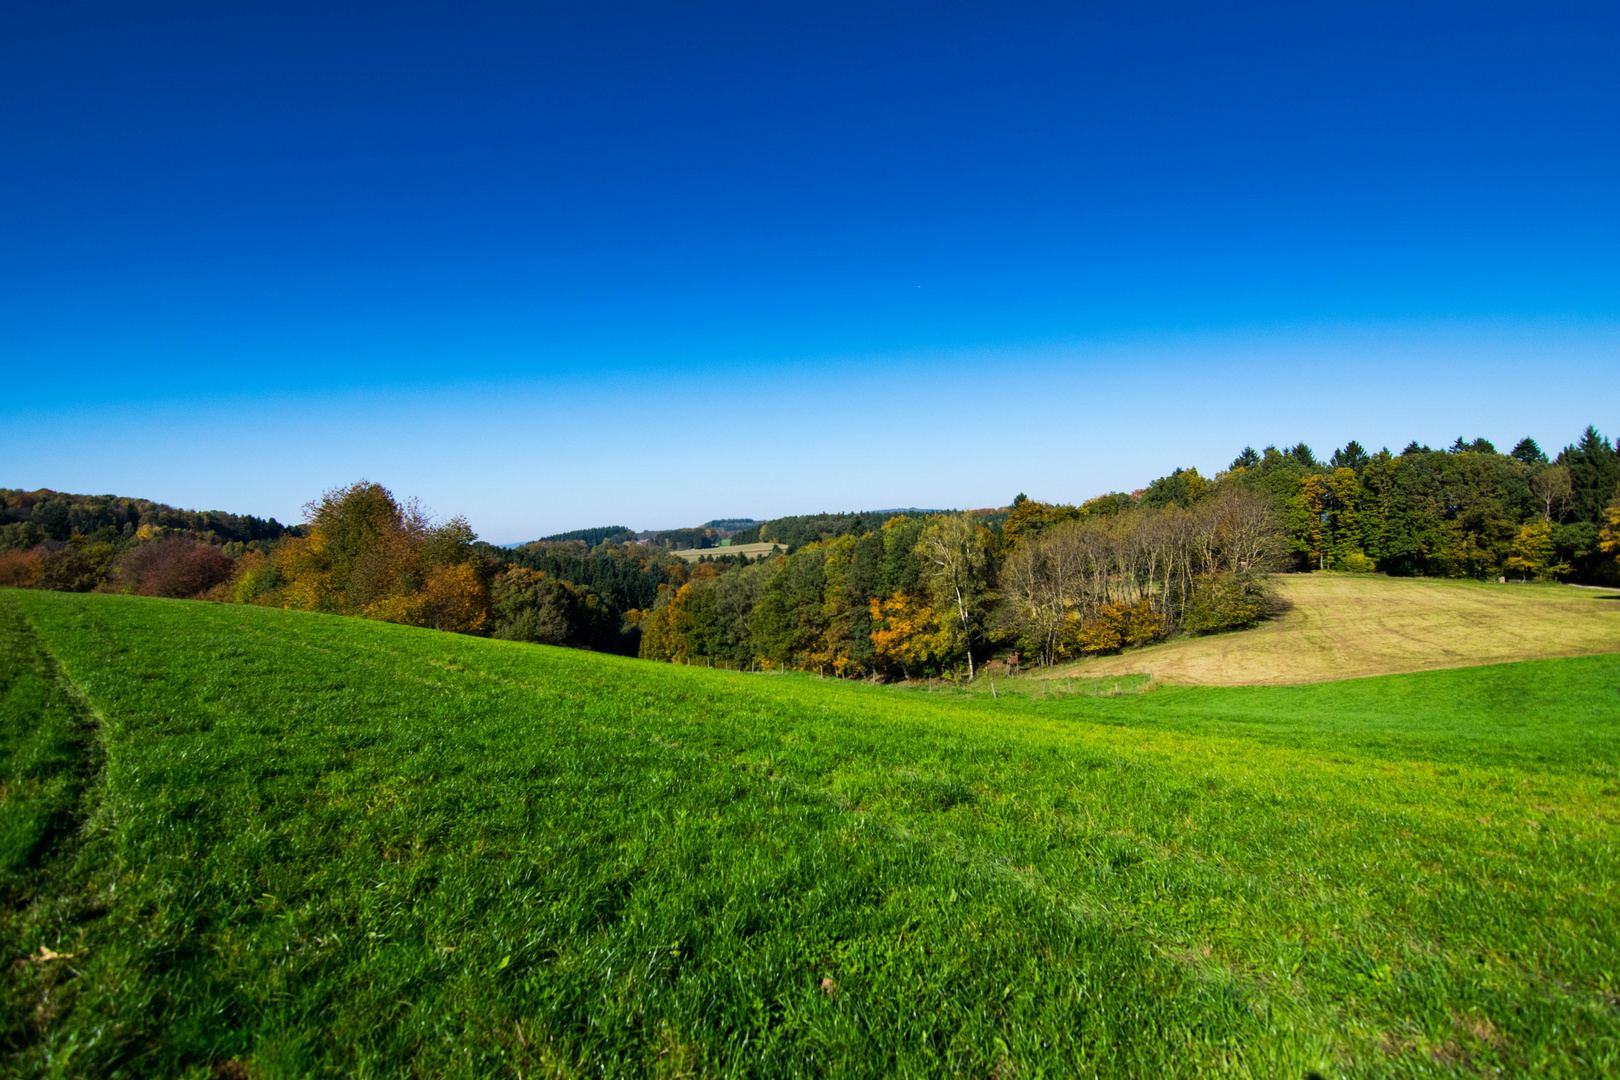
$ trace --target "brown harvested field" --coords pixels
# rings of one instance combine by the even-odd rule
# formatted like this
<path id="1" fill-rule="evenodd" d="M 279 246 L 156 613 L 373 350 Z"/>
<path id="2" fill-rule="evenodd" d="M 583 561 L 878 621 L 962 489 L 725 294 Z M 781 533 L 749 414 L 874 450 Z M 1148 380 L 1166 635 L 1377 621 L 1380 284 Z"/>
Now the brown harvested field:
<path id="1" fill-rule="evenodd" d="M 1252 630 L 1172 642 L 1062 666 L 1044 675 L 1088 676 L 1146 672 L 1167 683 L 1212 685 L 1282 685 L 1544 658 L 1620 652 L 1620 593 L 1556 585 L 1525 585 L 1319 573 L 1278 576 L 1278 591 L 1292 606 L 1285 614 Z"/>
<path id="2" fill-rule="evenodd" d="M 786 546 L 780 543 L 762 542 L 703 549 L 678 550 L 670 552 L 688 562 L 695 562 L 704 556 L 715 557 L 725 555 L 745 555 L 752 559 L 772 551 L 786 551 Z"/>

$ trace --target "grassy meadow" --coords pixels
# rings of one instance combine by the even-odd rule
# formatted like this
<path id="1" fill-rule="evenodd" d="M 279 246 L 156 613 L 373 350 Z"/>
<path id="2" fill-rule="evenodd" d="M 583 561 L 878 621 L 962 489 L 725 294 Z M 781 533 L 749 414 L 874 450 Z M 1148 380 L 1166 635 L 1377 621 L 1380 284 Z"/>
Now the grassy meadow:
<path id="1" fill-rule="evenodd" d="M 1560 584 L 1521 584 L 1331 573 L 1279 575 L 1273 579 L 1287 609 L 1280 616 L 1243 633 L 1193 637 L 1059 667 L 1054 674 L 1079 678 L 1149 671 L 1160 681 L 1202 685 L 1284 685 L 1525 660 L 1620 652 L 1620 591 L 1577 589 Z"/>
<path id="2" fill-rule="evenodd" d="M 281 610 L 116 596 L 4 591 L 0 593 L 0 924 L 4 1070 L 18 1076 L 480 1076 L 1603 1076 L 1620 1070 L 1620 655 L 1597 655 L 1294 686 L 1157 686 L 1121 696 L 963 694 L 689 668 Z"/>

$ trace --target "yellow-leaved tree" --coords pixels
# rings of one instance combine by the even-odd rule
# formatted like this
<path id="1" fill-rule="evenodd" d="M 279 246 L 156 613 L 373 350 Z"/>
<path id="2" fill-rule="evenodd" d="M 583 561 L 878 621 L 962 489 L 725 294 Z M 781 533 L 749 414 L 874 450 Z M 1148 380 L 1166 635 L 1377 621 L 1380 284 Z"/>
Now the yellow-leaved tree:
<path id="1" fill-rule="evenodd" d="M 466 633 L 477 633 L 487 625 L 489 610 L 488 583 L 491 567 L 475 551 L 476 534 L 461 516 L 436 525 L 414 499 L 402 505 L 384 486 L 364 480 L 328 491 L 305 507 L 303 535 L 287 538 L 268 559 L 240 559 L 232 590 L 239 601 L 342 614 Z"/>
<path id="2" fill-rule="evenodd" d="M 1617 562 L 1620 562 L 1620 499 L 1617 499 L 1606 507 L 1604 512 L 1605 523 L 1600 533 L 1600 548 L 1603 552 L 1616 554 Z"/>
<path id="3" fill-rule="evenodd" d="M 1507 569 L 1527 578 L 1539 581 L 1550 580 L 1558 575 L 1570 573 L 1570 565 L 1555 561 L 1555 547 L 1552 524 L 1547 520 L 1521 525 L 1513 543 L 1512 553 L 1506 561 Z"/>
<path id="4" fill-rule="evenodd" d="M 876 628 L 869 634 L 878 658 L 899 668 L 908 679 L 913 669 L 921 670 L 944 650 L 946 644 L 933 609 L 926 599 L 897 590 L 890 598 L 870 600 L 870 616 Z"/>

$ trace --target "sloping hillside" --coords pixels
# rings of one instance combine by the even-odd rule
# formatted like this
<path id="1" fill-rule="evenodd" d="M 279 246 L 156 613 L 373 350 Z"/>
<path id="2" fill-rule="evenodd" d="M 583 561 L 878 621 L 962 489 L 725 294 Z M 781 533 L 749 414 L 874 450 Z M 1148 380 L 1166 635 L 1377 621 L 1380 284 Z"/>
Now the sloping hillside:
<path id="1" fill-rule="evenodd" d="M 1282 616 L 1247 631 L 1182 640 L 1064 666 L 1036 677 L 1074 677 L 1150 672 L 1160 681 L 1196 685 L 1283 685 L 1535 659 L 1620 653 L 1620 593 L 1555 585 L 1525 585 L 1322 573 L 1279 576 L 1277 589 L 1290 606 Z"/>
<path id="2" fill-rule="evenodd" d="M 0 591 L 0 1067 L 5 1075 L 230 1077 L 381 1076 L 1372 1076 L 1474 1073 L 1591 1077 L 1619 1068 L 1620 838 L 1616 657 L 1560 660 L 1294 687 L 1161 689 L 1138 697 L 1013 700 L 689 668 L 297 612 L 118 596 Z"/>

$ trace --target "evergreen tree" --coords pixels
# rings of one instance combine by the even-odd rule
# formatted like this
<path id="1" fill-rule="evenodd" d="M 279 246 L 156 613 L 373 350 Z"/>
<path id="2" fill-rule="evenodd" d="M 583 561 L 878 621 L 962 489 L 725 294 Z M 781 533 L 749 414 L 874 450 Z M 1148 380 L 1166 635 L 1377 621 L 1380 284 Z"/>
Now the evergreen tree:
<path id="1" fill-rule="evenodd" d="M 1547 463 L 1546 456 L 1534 439 L 1527 437 L 1518 442 L 1510 453 L 1511 457 L 1527 466 Z"/>
<path id="2" fill-rule="evenodd" d="M 1357 441 L 1352 439 L 1344 448 L 1335 452 L 1330 462 L 1335 469 L 1342 468 L 1349 468 L 1359 475 L 1365 467 L 1369 460 L 1369 456 L 1365 449 Z"/>

